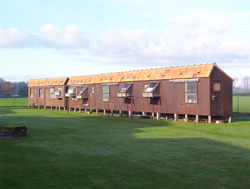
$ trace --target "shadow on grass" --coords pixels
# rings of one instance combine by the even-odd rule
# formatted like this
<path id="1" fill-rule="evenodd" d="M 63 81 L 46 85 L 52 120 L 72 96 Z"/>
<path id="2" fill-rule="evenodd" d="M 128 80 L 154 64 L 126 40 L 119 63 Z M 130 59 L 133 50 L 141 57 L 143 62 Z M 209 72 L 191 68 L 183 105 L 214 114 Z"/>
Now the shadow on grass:
<path id="1" fill-rule="evenodd" d="M 250 121 L 250 113 L 245 113 L 239 112 L 241 113 L 234 112 L 233 115 L 233 121 L 235 122 Z"/>
<path id="2" fill-rule="evenodd" d="M 250 174 L 250 151 L 247 149 L 205 138 L 198 137 L 180 138 L 136 138 L 135 134 L 144 132 L 140 128 L 146 129 L 162 126 L 162 127 L 168 126 L 172 123 L 164 121 L 142 120 L 130 120 L 126 118 L 109 118 L 101 116 L 63 117 L 17 116 L 14 114 L 11 119 L 11 124 L 22 124 L 28 127 L 29 136 L 25 138 L 21 138 L 0 140 L 0 188 L 9 188 L 13 187 L 18 188 L 71 188 L 75 187 L 98 188 L 222 188 L 249 188 L 250 184 L 249 180 Z M 9 116 L 1 116 L 0 121 L 10 118 Z M 172 129 L 165 132 L 175 132 Z"/>

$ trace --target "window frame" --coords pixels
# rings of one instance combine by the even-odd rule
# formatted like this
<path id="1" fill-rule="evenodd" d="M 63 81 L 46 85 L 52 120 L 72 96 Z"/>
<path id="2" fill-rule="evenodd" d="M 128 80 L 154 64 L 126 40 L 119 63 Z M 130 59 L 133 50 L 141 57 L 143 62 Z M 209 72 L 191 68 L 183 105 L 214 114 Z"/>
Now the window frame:
<path id="1" fill-rule="evenodd" d="M 221 81 L 213 81 L 213 92 L 221 92 Z M 215 84 L 219 84 L 219 90 L 215 90 Z"/>
<path id="2" fill-rule="evenodd" d="M 91 88 L 91 94 L 94 94 L 95 92 L 95 87 L 93 85 Z"/>
<path id="3" fill-rule="evenodd" d="M 30 91 L 30 97 L 33 98 L 33 88 L 31 88 Z"/>
<path id="4" fill-rule="evenodd" d="M 110 86 L 108 85 L 102 85 L 102 101 L 105 102 L 109 102 L 110 100 Z M 104 92 L 104 87 L 107 87 L 108 91 L 109 92 Z M 104 96 L 107 96 L 107 98 L 104 98 Z M 103 100 L 106 99 L 108 100 Z"/>
<path id="5" fill-rule="evenodd" d="M 43 89 L 41 88 L 40 87 L 38 92 L 39 98 L 43 98 Z"/>
<path id="6" fill-rule="evenodd" d="M 198 82 L 185 82 L 184 95 L 185 104 L 198 104 Z M 195 94 L 196 96 L 196 101 L 194 102 L 188 102 L 187 97 L 188 94 Z M 188 90 L 188 86 L 187 85 L 191 83 L 194 83 L 196 87 L 196 90 L 194 91 L 190 91 Z"/>
<path id="7" fill-rule="evenodd" d="M 49 90 L 49 92 L 50 100 L 54 100 L 55 98 L 55 93 L 54 95 L 55 91 L 55 88 L 54 87 L 50 87 Z M 50 90 L 53 89 L 53 92 Z M 52 95 L 53 95 L 53 96 L 52 97 Z"/>

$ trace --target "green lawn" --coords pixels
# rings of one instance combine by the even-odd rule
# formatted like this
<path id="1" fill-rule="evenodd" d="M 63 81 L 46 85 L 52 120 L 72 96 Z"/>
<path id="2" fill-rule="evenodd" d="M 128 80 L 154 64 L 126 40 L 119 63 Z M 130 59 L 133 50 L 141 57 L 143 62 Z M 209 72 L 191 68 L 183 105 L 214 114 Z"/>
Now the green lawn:
<path id="1" fill-rule="evenodd" d="M 104 188 L 250 188 L 250 117 L 235 117 L 233 123 L 216 125 L 147 120 L 131 120 L 127 118 L 109 117 L 60 111 L 14 108 L 0 108 L 0 122 L 4 125 L 26 125 L 28 129 L 28 136 L 24 138 L 6 139 L 0 139 L 0 188 Z"/>
<path id="2" fill-rule="evenodd" d="M 28 104 L 28 98 L 0 98 L 0 106 L 10 107 L 17 106 L 27 106 Z"/>
<path id="3" fill-rule="evenodd" d="M 240 112 L 250 113 L 250 96 L 239 96 L 239 113 Z M 237 112 L 238 98 L 237 96 L 234 96 L 233 99 L 233 112 Z"/>

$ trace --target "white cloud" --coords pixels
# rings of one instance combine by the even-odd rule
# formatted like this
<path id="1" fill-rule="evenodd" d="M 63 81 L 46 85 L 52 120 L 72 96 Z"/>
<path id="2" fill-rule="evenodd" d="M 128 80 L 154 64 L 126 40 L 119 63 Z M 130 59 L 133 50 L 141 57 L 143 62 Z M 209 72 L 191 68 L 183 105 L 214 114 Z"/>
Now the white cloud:
<path id="1" fill-rule="evenodd" d="M 28 47 L 32 45 L 33 44 L 33 40 L 31 35 L 26 32 L 20 31 L 16 28 L 15 29 L 14 27 L 7 30 L 0 30 L 0 48 L 13 48 Z"/>
<path id="2" fill-rule="evenodd" d="M 189 64 L 209 62 L 221 62 L 226 64 L 224 65 L 234 64 L 238 62 L 244 64 L 250 60 L 250 37 L 246 36 L 244 39 L 229 35 L 232 27 L 228 22 L 220 21 L 206 22 L 202 19 L 187 19 L 172 30 L 157 32 L 150 32 L 145 29 L 125 30 L 120 30 L 108 29 L 101 32 L 87 32 L 83 33 L 78 26 L 74 25 L 68 26 L 64 29 L 58 28 L 51 24 L 47 24 L 40 28 L 35 41 L 32 35 L 18 30 L 14 28 L 7 30 L 0 30 L 0 47 L 4 48 L 23 47 L 27 47 L 34 46 L 34 40 L 36 46 L 48 48 L 60 49 L 65 55 L 75 57 L 79 60 L 87 57 L 100 60 L 100 62 L 111 64 L 123 64 L 148 65 L 155 66 L 171 64 Z"/>
<path id="3" fill-rule="evenodd" d="M 39 45 L 42 45 L 51 48 L 84 48 L 86 44 L 84 37 L 84 35 L 80 30 L 78 26 L 72 25 L 68 26 L 63 30 L 50 24 L 47 24 L 40 28 L 39 35 L 38 34 L 40 43 Z"/>

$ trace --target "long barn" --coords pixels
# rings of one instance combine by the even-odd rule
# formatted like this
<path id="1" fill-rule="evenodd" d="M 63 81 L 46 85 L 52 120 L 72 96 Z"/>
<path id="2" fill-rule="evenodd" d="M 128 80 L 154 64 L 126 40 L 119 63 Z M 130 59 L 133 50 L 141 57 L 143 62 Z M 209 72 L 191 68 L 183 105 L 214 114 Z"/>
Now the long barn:
<path id="1" fill-rule="evenodd" d="M 28 84 L 29 88 L 29 105 L 60 110 L 92 112 L 97 113 L 127 115 L 131 117 L 135 116 L 150 116 L 156 119 L 172 119 L 176 121 L 180 119 L 186 121 L 192 120 L 197 122 L 205 120 L 209 123 L 218 120 L 226 120 L 231 123 L 232 107 L 232 89 L 233 79 L 224 72 L 214 63 L 212 64 L 207 64 L 187 66 L 164 68 L 112 73 L 64 78 L 30 80 Z M 38 97 L 42 90 L 45 95 L 42 97 Z"/>

